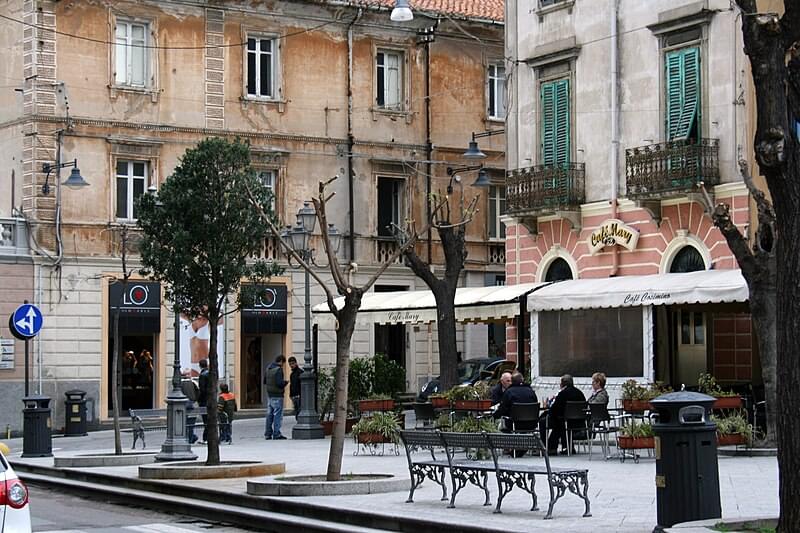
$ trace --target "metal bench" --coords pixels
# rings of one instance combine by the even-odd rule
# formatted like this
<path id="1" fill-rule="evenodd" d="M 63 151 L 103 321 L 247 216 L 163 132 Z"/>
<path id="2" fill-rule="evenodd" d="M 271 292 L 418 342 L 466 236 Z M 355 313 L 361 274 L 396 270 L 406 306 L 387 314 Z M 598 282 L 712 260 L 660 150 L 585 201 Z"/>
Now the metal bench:
<path id="1" fill-rule="evenodd" d="M 442 501 L 447 501 L 447 491 L 444 470 L 450 466 L 447 459 L 436 457 L 436 450 L 444 447 L 439 434 L 432 431 L 413 430 L 405 431 L 400 431 L 400 438 L 405 448 L 411 481 L 410 493 L 405 503 L 413 503 L 413 496 L 416 488 L 420 486 L 426 477 L 439 484 L 442 488 Z M 428 451 L 431 459 L 413 458 L 411 454 L 418 451 Z"/>
<path id="2" fill-rule="evenodd" d="M 550 501 L 545 519 L 551 519 L 554 505 L 568 490 L 584 500 L 585 506 L 584 518 L 591 516 L 588 493 L 588 469 L 560 468 L 551 468 L 546 448 L 538 435 L 529 433 L 490 433 L 483 434 L 492 453 L 499 491 L 495 513 L 499 513 L 503 499 L 516 485 L 532 495 L 532 510 L 538 509 L 535 491 L 535 476 L 546 476 L 550 493 Z M 533 454 L 540 453 L 543 459 L 543 465 L 526 464 L 518 462 L 501 462 L 502 450 L 524 450 Z"/>
<path id="3" fill-rule="evenodd" d="M 166 431 L 167 427 L 166 425 L 167 409 L 129 409 L 129 415 L 131 419 L 131 431 L 133 435 L 133 442 L 132 449 L 135 449 L 137 441 L 141 439 L 143 450 L 146 446 L 145 433 L 152 431 Z M 194 418 L 207 414 L 206 407 L 197 407 L 187 412 L 187 418 L 190 416 Z M 194 424 L 187 424 L 187 428 L 191 427 L 192 431 L 195 427 L 203 426 L 202 421 L 198 424 L 196 421 Z M 157 424 L 147 424 L 154 421 L 160 422 Z"/>

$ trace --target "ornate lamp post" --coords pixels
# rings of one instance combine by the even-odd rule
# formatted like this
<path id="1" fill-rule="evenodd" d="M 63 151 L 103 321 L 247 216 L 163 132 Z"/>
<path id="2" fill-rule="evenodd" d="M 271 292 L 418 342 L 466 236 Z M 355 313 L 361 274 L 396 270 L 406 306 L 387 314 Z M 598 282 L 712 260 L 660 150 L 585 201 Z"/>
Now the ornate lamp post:
<path id="1" fill-rule="evenodd" d="M 170 461 L 193 460 L 197 459 L 197 455 L 192 452 L 187 433 L 187 407 L 188 399 L 184 394 L 181 388 L 180 357 L 180 309 L 176 302 L 173 307 L 174 317 L 174 349 L 172 387 L 166 398 L 167 408 L 167 424 L 166 437 L 160 451 L 155 457 L 157 461 L 165 462 Z M 155 186 L 148 188 L 148 194 L 156 194 Z M 161 207 L 161 203 L 157 199 L 156 206 Z"/>
<path id="2" fill-rule="evenodd" d="M 319 420 L 319 415 L 316 411 L 316 378 L 312 361 L 311 342 L 310 289 L 310 278 L 308 270 L 305 270 L 305 339 L 303 372 L 300 376 L 301 388 L 301 407 L 297 419 L 297 423 L 292 430 L 292 439 L 316 439 L 324 437 L 322 427 Z M 319 266 L 314 259 L 314 251 L 310 246 L 310 239 L 316 223 L 316 212 L 309 202 L 304 202 L 304 206 L 297 211 L 297 220 L 294 226 L 288 226 L 281 232 L 281 236 L 307 264 Z M 338 252 L 338 248 L 341 241 L 341 233 L 330 223 L 327 232 L 334 255 Z M 291 266 L 291 256 L 287 258 Z"/>

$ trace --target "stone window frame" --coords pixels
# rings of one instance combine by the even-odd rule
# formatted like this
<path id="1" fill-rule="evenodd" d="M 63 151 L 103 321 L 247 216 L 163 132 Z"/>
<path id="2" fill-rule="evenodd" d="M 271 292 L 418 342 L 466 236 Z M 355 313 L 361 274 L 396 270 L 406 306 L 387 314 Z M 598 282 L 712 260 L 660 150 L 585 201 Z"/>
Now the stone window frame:
<path id="1" fill-rule="evenodd" d="M 508 112 L 508 76 L 504 59 L 500 57 L 490 57 L 485 61 L 484 69 L 486 80 L 484 94 L 484 107 L 485 121 L 487 124 L 494 123 L 500 123 L 505 124 L 506 116 Z M 495 115 L 491 115 L 489 110 L 490 104 L 489 90 L 491 81 L 499 78 L 492 78 L 489 71 L 492 66 L 497 67 L 503 67 L 504 71 L 503 86 L 505 93 L 505 110 L 503 116 Z"/>
<path id="2" fill-rule="evenodd" d="M 260 105 L 275 106 L 280 113 L 284 112 L 287 101 L 285 97 L 284 80 L 283 36 L 280 32 L 254 28 L 246 25 L 242 25 L 240 34 L 243 43 L 241 59 L 241 95 L 240 100 L 246 105 L 251 103 Z M 273 78 L 274 93 L 272 97 L 265 97 L 248 94 L 247 86 L 248 76 L 248 52 L 246 44 L 249 38 L 272 40 L 274 45 L 273 56 L 273 63 L 274 67 Z"/>
<path id="3" fill-rule="evenodd" d="M 115 44 L 109 45 L 108 63 L 109 95 L 112 100 L 116 99 L 120 92 L 149 95 L 153 103 L 158 102 L 160 91 L 159 66 L 159 57 L 158 22 L 157 18 L 123 13 L 111 8 L 109 12 L 109 22 L 108 41 Z M 116 79 L 116 29 L 118 21 L 143 24 L 147 26 L 148 30 L 147 35 L 148 39 L 146 51 L 146 65 L 148 69 L 148 83 L 143 86 L 138 86 L 118 83 Z"/>
<path id="4" fill-rule="evenodd" d="M 398 117 L 404 118 L 407 124 L 413 120 L 412 103 L 411 65 L 410 60 L 412 55 L 410 47 L 405 45 L 386 41 L 373 41 L 372 46 L 371 67 L 371 75 L 370 109 L 374 121 L 378 120 L 379 115 L 388 116 L 394 120 Z M 377 56 L 378 52 L 394 52 L 402 54 L 402 69 L 400 86 L 402 93 L 401 97 L 402 103 L 399 109 L 384 108 L 377 105 L 376 98 L 378 85 L 377 72 Z"/>
<path id="5" fill-rule="evenodd" d="M 257 172 L 266 171 L 270 171 L 274 172 L 275 183 L 273 189 L 274 198 L 273 209 L 278 220 L 283 220 L 283 215 L 287 213 L 284 193 L 287 189 L 286 183 L 287 177 L 287 164 L 286 159 L 287 153 L 279 150 L 260 149 L 257 147 L 251 147 L 251 167 Z"/>
<path id="6" fill-rule="evenodd" d="M 145 185 L 145 193 L 151 185 L 158 187 L 160 181 L 161 148 L 163 143 L 132 139 L 115 138 L 113 137 L 107 140 L 110 145 L 108 157 L 109 165 L 109 170 L 108 174 L 110 182 L 108 197 L 109 213 L 109 223 L 116 224 L 136 225 L 136 219 L 130 218 L 117 218 L 116 211 L 117 187 L 116 182 L 116 167 L 118 161 L 141 161 L 147 163 L 147 179 Z"/>

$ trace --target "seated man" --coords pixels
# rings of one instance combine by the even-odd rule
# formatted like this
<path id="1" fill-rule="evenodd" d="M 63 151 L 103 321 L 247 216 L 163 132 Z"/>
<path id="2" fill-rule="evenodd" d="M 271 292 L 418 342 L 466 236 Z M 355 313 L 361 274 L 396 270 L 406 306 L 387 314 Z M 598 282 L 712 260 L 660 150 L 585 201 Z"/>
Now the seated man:
<path id="1" fill-rule="evenodd" d="M 492 416 L 496 419 L 506 416 L 510 416 L 512 405 L 518 403 L 538 403 L 537 397 L 533 389 L 529 386 L 523 383 L 524 379 L 521 373 L 515 371 L 511 376 L 511 384 L 503 395 L 499 406 L 494 412 Z"/>
<path id="2" fill-rule="evenodd" d="M 551 403 L 548 415 L 548 425 L 552 430 L 550 436 L 547 440 L 548 454 L 554 455 L 558 453 L 558 448 L 559 440 L 562 444 L 562 454 L 567 454 L 567 449 L 566 424 L 564 416 L 567 402 L 574 401 L 585 402 L 586 398 L 582 392 L 574 386 L 573 378 L 570 374 L 566 374 L 561 377 L 560 383 L 561 387 L 560 391 Z M 542 426 L 541 431 L 542 442 L 545 440 L 545 431 Z"/>
<path id="3" fill-rule="evenodd" d="M 505 392 L 511 386 L 512 380 L 512 374 L 509 372 L 503 372 L 498 382 L 490 391 L 490 398 L 492 402 L 492 406 L 500 403 Z"/>

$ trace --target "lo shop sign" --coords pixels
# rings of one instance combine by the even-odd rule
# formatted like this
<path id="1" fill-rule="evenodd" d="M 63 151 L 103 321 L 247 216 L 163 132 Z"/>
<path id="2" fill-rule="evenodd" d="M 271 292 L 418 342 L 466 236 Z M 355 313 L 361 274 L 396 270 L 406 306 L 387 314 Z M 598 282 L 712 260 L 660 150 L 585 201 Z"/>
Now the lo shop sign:
<path id="1" fill-rule="evenodd" d="M 601 224 L 597 229 L 590 234 L 587 240 L 588 242 L 590 254 L 594 255 L 606 246 L 611 246 L 615 244 L 620 245 L 629 250 L 634 250 L 637 246 L 639 235 L 639 231 L 632 227 L 617 219 L 608 219 Z"/>

